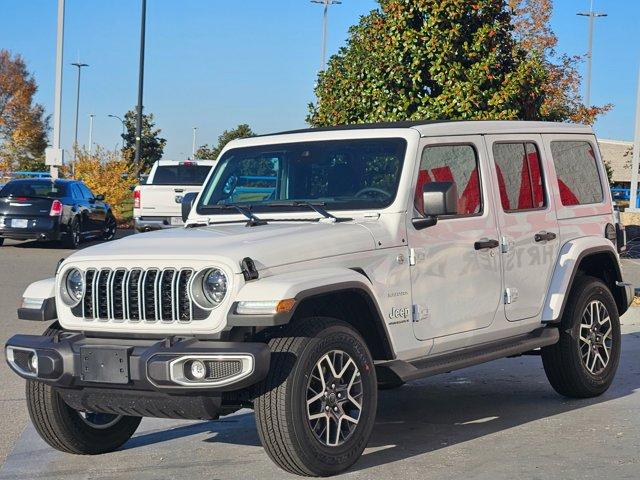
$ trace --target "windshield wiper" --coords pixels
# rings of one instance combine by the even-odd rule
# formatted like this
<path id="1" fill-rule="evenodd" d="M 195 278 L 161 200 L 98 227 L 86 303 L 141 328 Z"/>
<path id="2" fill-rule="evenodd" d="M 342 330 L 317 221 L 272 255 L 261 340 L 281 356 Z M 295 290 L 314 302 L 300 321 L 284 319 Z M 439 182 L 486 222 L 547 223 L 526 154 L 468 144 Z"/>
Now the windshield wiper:
<path id="1" fill-rule="evenodd" d="M 243 215 L 249 219 L 246 225 L 251 227 L 256 226 L 266 225 L 267 222 L 259 218 L 253 214 L 250 210 L 251 207 L 246 208 L 242 206 L 235 204 L 220 204 L 216 205 L 210 205 L 201 207 L 201 209 L 205 211 L 210 210 L 214 210 L 218 209 L 223 210 L 235 210 Z"/>
<path id="2" fill-rule="evenodd" d="M 325 218 L 330 219 L 336 222 L 346 221 L 353 220 L 348 218 L 339 218 L 330 213 L 323 208 L 326 204 L 325 202 L 314 202 L 314 203 L 303 201 L 292 201 L 288 202 L 271 202 L 263 205 L 269 207 L 306 207 L 311 209 Z"/>

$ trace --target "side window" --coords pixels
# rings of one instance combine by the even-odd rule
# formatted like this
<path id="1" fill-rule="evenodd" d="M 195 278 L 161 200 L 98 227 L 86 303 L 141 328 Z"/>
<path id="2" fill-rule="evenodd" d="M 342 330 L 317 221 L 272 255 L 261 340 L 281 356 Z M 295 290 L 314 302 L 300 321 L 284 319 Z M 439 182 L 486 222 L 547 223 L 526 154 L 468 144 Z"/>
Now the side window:
<path id="1" fill-rule="evenodd" d="M 82 192 L 83 192 L 84 198 L 88 200 L 94 198 L 94 196 L 87 186 L 86 185 L 81 183 L 79 186 Z"/>
<path id="2" fill-rule="evenodd" d="M 600 203 L 603 199 L 603 192 L 594 152 L 590 143 L 583 141 L 553 141 L 550 146 L 557 175 L 562 205 L 567 206 Z"/>
<path id="3" fill-rule="evenodd" d="M 422 197 L 423 184 L 430 182 L 441 182 L 452 181 L 456 183 L 458 191 L 458 216 L 481 214 L 482 210 L 482 205 L 480 181 L 477 152 L 472 145 L 443 145 L 441 146 L 428 146 L 423 150 L 416 188 L 415 206 L 418 211 L 424 213 L 424 208 Z"/>
<path id="4" fill-rule="evenodd" d="M 505 212 L 513 212 L 544 208 L 546 205 L 539 153 L 535 144 L 528 142 L 520 142 L 518 143 L 496 143 L 493 147 L 493 155 L 498 181 L 502 207 Z"/>
<path id="5" fill-rule="evenodd" d="M 81 200 L 83 199 L 83 195 L 78 185 L 77 184 L 73 184 L 72 187 L 72 192 L 73 198 L 77 200 Z"/>

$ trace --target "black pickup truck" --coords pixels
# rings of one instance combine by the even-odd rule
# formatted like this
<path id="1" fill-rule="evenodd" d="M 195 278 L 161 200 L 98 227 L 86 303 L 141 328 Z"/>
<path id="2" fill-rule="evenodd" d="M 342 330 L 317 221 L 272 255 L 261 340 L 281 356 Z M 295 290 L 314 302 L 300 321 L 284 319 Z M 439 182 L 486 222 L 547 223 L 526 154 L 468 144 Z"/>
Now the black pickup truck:
<path id="1" fill-rule="evenodd" d="M 8 182 L 0 191 L 0 246 L 5 238 L 23 240 L 61 241 L 66 248 L 77 248 L 81 241 L 92 238 L 112 239 L 116 232 L 116 222 L 110 207 L 105 201 L 102 195 L 94 195 L 83 182 L 74 180 L 26 179 L 18 179 Z"/>

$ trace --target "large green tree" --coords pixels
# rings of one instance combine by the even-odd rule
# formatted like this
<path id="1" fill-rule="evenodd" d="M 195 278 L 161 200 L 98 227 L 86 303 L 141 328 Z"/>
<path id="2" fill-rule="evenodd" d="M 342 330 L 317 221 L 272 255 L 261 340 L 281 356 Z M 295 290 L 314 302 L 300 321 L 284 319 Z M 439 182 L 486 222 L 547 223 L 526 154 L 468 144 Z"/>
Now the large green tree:
<path id="1" fill-rule="evenodd" d="M 160 137 L 161 129 L 156 128 L 153 113 L 142 114 L 142 129 L 141 142 L 140 163 L 139 167 L 140 171 L 146 171 L 152 166 L 154 162 L 161 159 L 166 143 L 166 139 Z M 127 158 L 134 159 L 135 147 L 137 114 L 135 110 L 131 110 L 126 113 L 124 118 L 125 126 L 125 133 L 123 136 L 123 155 Z"/>
<path id="2" fill-rule="evenodd" d="M 231 130 L 225 130 L 218 138 L 217 145 L 211 147 L 207 144 L 199 147 L 195 155 L 195 159 L 205 159 L 216 160 L 223 149 L 229 142 L 235 139 L 252 137 L 256 135 L 248 124 L 241 124 Z"/>
<path id="3" fill-rule="evenodd" d="M 24 61 L 20 55 L 12 56 L 9 51 L 0 49 L 0 170 L 44 170 L 44 153 L 47 146 L 47 135 L 49 127 L 49 120 L 42 105 L 35 103 L 33 98 L 37 90 L 37 85 L 34 77 L 30 74 Z"/>
<path id="4" fill-rule="evenodd" d="M 320 73 L 315 91 L 318 102 L 311 104 L 307 121 L 313 126 L 413 119 L 537 119 L 544 100 L 542 87 L 548 74 L 535 52 L 526 52 L 520 48 L 513 34 L 512 13 L 503 0 L 379 0 L 380 7 L 361 18 L 359 23 L 351 28 L 346 46 L 330 59 L 326 70 Z"/>

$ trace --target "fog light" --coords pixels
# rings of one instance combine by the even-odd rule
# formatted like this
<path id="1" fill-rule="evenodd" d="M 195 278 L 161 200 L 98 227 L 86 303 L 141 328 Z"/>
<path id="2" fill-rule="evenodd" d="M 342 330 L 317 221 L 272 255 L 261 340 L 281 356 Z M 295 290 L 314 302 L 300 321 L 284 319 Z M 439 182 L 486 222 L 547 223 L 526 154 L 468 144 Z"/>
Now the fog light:
<path id="1" fill-rule="evenodd" d="M 38 369 L 38 358 L 36 353 L 32 353 L 29 359 L 29 366 L 31 370 L 35 373 L 37 373 Z"/>
<path id="2" fill-rule="evenodd" d="M 201 380 L 205 378 L 206 374 L 206 366 L 201 360 L 195 360 L 191 362 L 190 370 L 191 374 L 194 380 Z"/>

